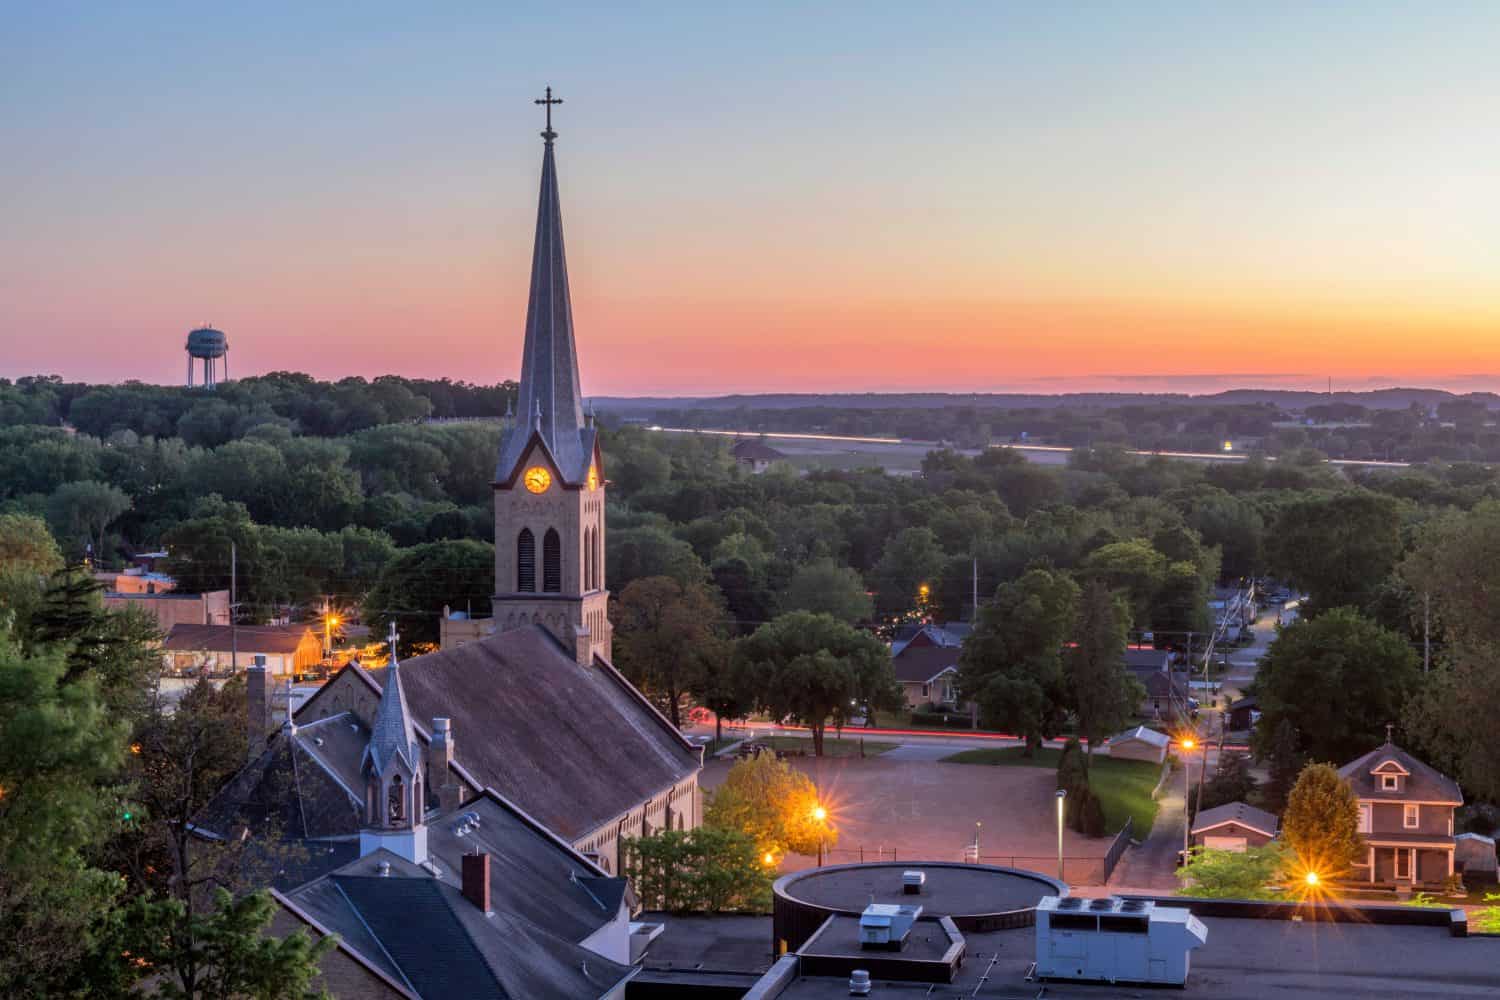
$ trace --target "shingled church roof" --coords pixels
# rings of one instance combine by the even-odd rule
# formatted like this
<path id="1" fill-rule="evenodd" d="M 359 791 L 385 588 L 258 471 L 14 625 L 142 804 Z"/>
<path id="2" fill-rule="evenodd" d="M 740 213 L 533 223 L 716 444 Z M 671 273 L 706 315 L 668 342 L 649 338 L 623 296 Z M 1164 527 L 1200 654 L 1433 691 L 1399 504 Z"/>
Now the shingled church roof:
<path id="1" fill-rule="evenodd" d="M 581 667 L 544 627 L 526 625 L 457 647 L 409 659 L 399 670 L 405 695 L 417 718 L 449 717 L 456 732 L 456 759 L 481 786 L 492 787 L 569 841 L 619 816 L 698 770 L 701 755 L 623 677 L 601 660 Z M 385 681 L 382 671 L 358 673 L 376 688 Z M 317 695 L 299 710 L 299 718 L 318 712 Z"/>
<path id="2" fill-rule="evenodd" d="M 596 431 L 585 424 L 572 318 L 559 195 L 552 138 L 547 139 L 544 151 L 529 300 L 515 422 L 502 437 L 496 469 L 496 482 L 508 482 L 514 477 L 530 443 L 539 437 L 565 484 L 584 485 L 594 450 Z"/>

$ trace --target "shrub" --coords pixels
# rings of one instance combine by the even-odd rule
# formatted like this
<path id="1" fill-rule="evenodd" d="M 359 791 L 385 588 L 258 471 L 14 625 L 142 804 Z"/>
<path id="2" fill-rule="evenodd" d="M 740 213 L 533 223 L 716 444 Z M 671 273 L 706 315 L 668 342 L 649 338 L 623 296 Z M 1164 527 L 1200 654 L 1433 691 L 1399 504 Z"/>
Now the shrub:
<path id="1" fill-rule="evenodd" d="M 627 840 L 625 871 L 645 906 L 676 912 L 767 912 L 770 908 L 770 887 L 777 873 L 774 866 L 766 864 L 762 851 L 751 837 L 741 831 L 701 828 L 691 831 L 666 831 L 652 836 Z"/>

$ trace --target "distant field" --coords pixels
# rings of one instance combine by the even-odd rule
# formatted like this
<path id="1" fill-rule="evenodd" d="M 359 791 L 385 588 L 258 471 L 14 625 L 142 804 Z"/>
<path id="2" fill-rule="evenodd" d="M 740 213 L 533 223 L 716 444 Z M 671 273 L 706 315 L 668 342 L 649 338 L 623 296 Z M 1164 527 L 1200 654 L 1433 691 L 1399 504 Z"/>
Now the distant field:
<path id="1" fill-rule="evenodd" d="M 1089 763 L 1090 784 L 1100 799 L 1105 813 L 1107 829 L 1112 832 L 1122 828 L 1128 815 L 1134 818 L 1133 836 L 1142 840 L 1149 833 L 1157 811 L 1157 804 L 1151 794 L 1160 776 L 1161 767 L 1149 762 L 1117 760 L 1094 754 Z M 1032 757 L 1023 757 L 1023 747 L 965 750 L 945 758 L 943 762 L 1000 766 L 1017 766 L 1056 769 L 1061 750 L 1047 748 L 1037 749 Z"/>

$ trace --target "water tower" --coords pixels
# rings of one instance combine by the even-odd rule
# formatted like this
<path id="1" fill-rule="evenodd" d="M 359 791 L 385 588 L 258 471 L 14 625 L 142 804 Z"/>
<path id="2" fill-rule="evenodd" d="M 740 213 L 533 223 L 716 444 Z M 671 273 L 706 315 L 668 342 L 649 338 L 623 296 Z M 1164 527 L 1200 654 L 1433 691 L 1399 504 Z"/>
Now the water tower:
<path id="1" fill-rule="evenodd" d="M 202 361 L 202 387 L 212 389 L 220 380 L 228 378 L 227 354 L 228 350 L 227 338 L 224 332 L 208 327 L 191 330 L 186 340 L 187 366 L 187 387 L 193 387 L 194 361 Z M 223 358 L 223 370 L 220 376 L 217 362 Z"/>

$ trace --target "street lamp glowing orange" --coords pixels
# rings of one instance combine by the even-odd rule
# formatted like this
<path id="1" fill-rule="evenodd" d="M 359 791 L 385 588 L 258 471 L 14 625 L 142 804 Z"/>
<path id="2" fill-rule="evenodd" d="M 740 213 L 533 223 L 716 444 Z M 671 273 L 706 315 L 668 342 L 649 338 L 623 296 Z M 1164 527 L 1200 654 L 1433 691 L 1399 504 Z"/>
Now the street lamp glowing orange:
<path id="1" fill-rule="evenodd" d="M 767 867 L 775 865 L 775 858 L 772 852 L 767 851 L 763 856 L 763 862 Z"/>
<path id="2" fill-rule="evenodd" d="M 820 805 L 815 807 L 812 813 L 814 819 L 819 822 L 825 821 L 827 817 L 827 810 L 822 806 Z"/>
<path id="3" fill-rule="evenodd" d="M 1182 748 L 1191 751 L 1196 745 L 1196 741 L 1190 737 L 1182 739 L 1181 744 Z"/>
<path id="4" fill-rule="evenodd" d="M 1314 871 L 1308 871 L 1305 876 L 1305 881 L 1308 886 L 1317 886 L 1320 881 L 1319 875 Z"/>

